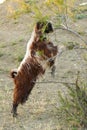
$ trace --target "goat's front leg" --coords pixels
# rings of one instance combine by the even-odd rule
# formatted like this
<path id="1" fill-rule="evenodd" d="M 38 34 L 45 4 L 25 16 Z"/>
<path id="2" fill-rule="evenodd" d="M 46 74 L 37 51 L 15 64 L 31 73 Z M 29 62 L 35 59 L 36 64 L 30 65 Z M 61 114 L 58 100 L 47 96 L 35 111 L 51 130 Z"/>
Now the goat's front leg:
<path id="1" fill-rule="evenodd" d="M 54 64 L 51 69 L 51 74 L 54 78 L 55 74 L 56 66 Z"/>

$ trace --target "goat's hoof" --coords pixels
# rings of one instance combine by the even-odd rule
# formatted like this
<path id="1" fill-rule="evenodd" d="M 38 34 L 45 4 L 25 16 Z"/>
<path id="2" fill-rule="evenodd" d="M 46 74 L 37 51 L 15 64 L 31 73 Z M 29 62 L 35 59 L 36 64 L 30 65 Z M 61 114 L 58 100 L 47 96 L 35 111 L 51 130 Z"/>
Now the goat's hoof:
<path id="1" fill-rule="evenodd" d="M 54 79 L 55 77 L 55 73 L 53 72 L 51 72 L 51 75 Z"/>
<path id="2" fill-rule="evenodd" d="M 13 113 L 13 117 L 17 117 L 19 115 L 17 113 Z"/>
<path id="3" fill-rule="evenodd" d="M 11 112 L 13 115 L 13 117 L 17 117 L 18 114 L 16 113 L 18 112 L 14 112 L 12 108 Z"/>

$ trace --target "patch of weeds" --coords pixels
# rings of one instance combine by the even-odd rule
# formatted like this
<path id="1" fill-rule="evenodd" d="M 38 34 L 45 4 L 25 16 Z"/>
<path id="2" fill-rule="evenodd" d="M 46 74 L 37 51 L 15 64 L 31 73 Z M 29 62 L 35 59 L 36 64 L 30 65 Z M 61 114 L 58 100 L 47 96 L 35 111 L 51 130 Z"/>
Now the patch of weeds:
<path id="1" fill-rule="evenodd" d="M 23 57 L 24 56 L 18 56 L 17 61 L 20 62 L 22 61 Z"/>
<path id="2" fill-rule="evenodd" d="M 19 42 L 23 42 L 24 40 L 24 38 L 22 36 L 20 39 L 19 37 Z"/>
<path id="3" fill-rule="evenodd" d="M 81 6 L 78 8 L 80 12 L 86 12 L 87 10 L 87 5 L 83 5 L 85 6 Z"/>
<path id="4" fill-rule="evenodd" d="M 13 54 L 13 58 L 17 63 L 22 61 L 22 60 L 24 57 L 25 53 L 21 45 L 20 48 L 19 46 L 16 50 L 16 53 Z"/>
<path id="5" fill-rule="evenodd" d="M 87 15 L 83 13 L 79 14 L 77 14 L 76 17 L 76 19 L 80 20 L 81 19 L 87 18 Z"/>
<path id="6" fill-rule="evenodd" d="M 82 31 L 78 31 L 78 35 L 79 34 L 83 36 L 83 35 L 86 33 Z"/>
<path id="7" fill-rule="evenodd" d="M 83 57 L 86 62 L 87 60 L 87 53 L 82 55 L 84 56 Z"/>
<path id="8" fill-rule="evenodd" d="M 0 68 L 0 73 L 3 72 L 3 69 Z"/>
<path id="9" fill-rule="evenodd" d="M 14 12 L 10 17 L 15 19 L 19 18 L 19 17 L 21 14 L 22 13 L 18 10 L 14 11 Z"/>
<path id="10" fill-rule="evenodd" d="M 77 46 L 78 46 L 78 43 L 74 42 L 66 42 L 68 43 L 64 43 L 64 44 L 68 50 L 72 50 L 73 49 Z"/>
<path id="11" fill-rule="evenodd" d="M 17 45 L 17 42 L 15 41 L 14 40 L 11 44 L 12 46 Z"/>
<path id="12" fill-rule="evenodd" d="M 6 43 L 0 43 L 0 48 L 4 48 L 7 47 Z"/>
<path id="13" fill-rule="evenodd" d="M 76 72 L 74 72 L 71 70 L 70 70 L 65 73 L 66 77 L 71 76 L 69 77 L 73 77 L 75 73 Z"/>
<path id="14" fill-rule="evenodd" d="M 9 72 L 9 69 L 4 67 L 5 68 L 0 68 L 0 73 L 5 73 Z"/>
<path id="15" fill-rule="evenodd" d="M 20 0 L 22 1 L 18 0 L 16 1 L 14 0 L 14 1 L 17 5 L 16 9 L 12 6 L 13 5 L 9 6 L 8 10 L 8 14 L 9 16 L 7 17 L 10 17 L 14 19 L 16 19 L 20 17 L 20 15 L 24 14 L 25 13 L 29 13 L 31 10 L 30 5 L 25 2 L 26 1 Z"/>
<path id="16" fill-rule="evenodd" d="M 0 53 L 0 57 L 2 57 L 4 55 L 1 51 Z"/>
<path id="17" fill-rule="evenodd" d="M 18 24 L 19 23 L 16 19 L 14 22 L 14 24 Z"/>
<path id="18" fill-rule="evenodd" d="M 25 3 L 32 4 L 36 3 L 37 2 L 39 1 L 37 0 L 26 0 Z"/>
<path id="19" fill-rule="evenodd" d="M 22 38 L 21 36 L 18 41 L 12 41 L 11 44 L 12 46 L 16 45 L 20 42 L 23 42 L 24 40 L 23 36 Z"/>
<path id="20" fill-rule="evenodd" d="M 68 85 L 70 84 L 65 84 L 65 87 L 66 85 L 68 91 L 67 95 L 63 95 L 60 91 L 58 96 L 60 100 L 60 107 L 58 109 L 59 114 L 58 112 L 59 115 L 60 113 L 61 125 L 66 125 L 72 130 L 84 129 L 85 130 L 86 127 L 87 129 L 87 84 L 84 85 L 83 83 L 79 83 L 78 80 L 79 80 L 79 76 L 78 74 L 76 81 L 75 87 L 73 86 Z"/>

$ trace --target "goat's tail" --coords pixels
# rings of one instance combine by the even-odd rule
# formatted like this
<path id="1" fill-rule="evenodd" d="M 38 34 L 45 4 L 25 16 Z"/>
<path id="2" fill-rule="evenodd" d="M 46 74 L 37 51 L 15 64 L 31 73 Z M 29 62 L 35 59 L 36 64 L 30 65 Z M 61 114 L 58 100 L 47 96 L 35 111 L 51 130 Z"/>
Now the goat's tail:
<path id="1" fill-rule="evenodd" d="M 11 78 L 15 78 L 17 75 L 17 70 L 11 70 L 10 74 Z"/>

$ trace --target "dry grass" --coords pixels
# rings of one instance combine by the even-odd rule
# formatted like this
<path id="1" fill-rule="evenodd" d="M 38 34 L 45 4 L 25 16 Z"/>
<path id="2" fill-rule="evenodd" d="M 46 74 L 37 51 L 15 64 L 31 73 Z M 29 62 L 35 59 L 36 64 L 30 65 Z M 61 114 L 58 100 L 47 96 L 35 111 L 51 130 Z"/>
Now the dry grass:
<path id="1" fill-rule="evenodd" d="M 0 22 L 0 35 L 1 33 L 0 42 L 0 130 L 62 130 L 67 130 L 68 126 L 65 125 L 66 128 L 60 126 L 59 121 L 60 115 L 58 115 L 58 112 L 55 107 L 56 105 L 60 105 L 58 101 L 59 99 L 58 95 L 58 91 L 61 90 L 61 92 L 66 94 L 66 87 L 62 84 L 58 83 L 36 84 L 36 85 L 31 94 L 28 101 L 22 106 L 20 105 L 18 109 L 19 116 L 17 118 L 13 118 L 10 111 L 11 111 L 12 100 L 13 88 L 13 83 L 11 78 L 10 80 L 9 74 L 10 70 L 18 67 L 25 53 L 26 47 L 26 43 L 28 42 L 29 38 L 30 37 L 32 20 L 31 21 L 30 16 L 25 14 L 18 19 L 19 20 L 7 19 L 4 15 Z M 55 78 L 52 78 L 50 74 L 50 70 L 48 70 L 45 76 L 44 78 L 43 76 L 43 81 L 55 81 L 74 82 L 76 77 L 76 74 L 77 70 L 81 70 L 82 77 L 85 81 L 87 80 L 87 76 L 86 72 L 87 68 L 87 64 L 86 47 L 82 48 L 84 49 L 79 49 L 80 45 L 83 45 L 83 42 L 73 35 L 68 33 L 69 32 L 63 32 L 63 30 L 57 30 L 56 35 L 57 42 L 55 39 L 55 35 L 54 37 L 55 32 L 50 35 L 49 38 L 51 38 L 54 43 L 58 45 L 63 43 L 67 43 L 65 45 L 67 49 L 59 56 L 56 63 L 57 65 L 56 71 Z M 83 36 L 85 40 L 86 38 L 86 33 L 85 28 L 87 27 L 86 20 L 85 22 L 83 18 L 80 25 L 78 20 L 76 24 L 82 27 L 82 33 L 84 30 L 84 35 Z M 79 47 L 76 50 L 75 47 Z M 73 130 L 78 130 L 74 128 L 73 128 Z"/>

